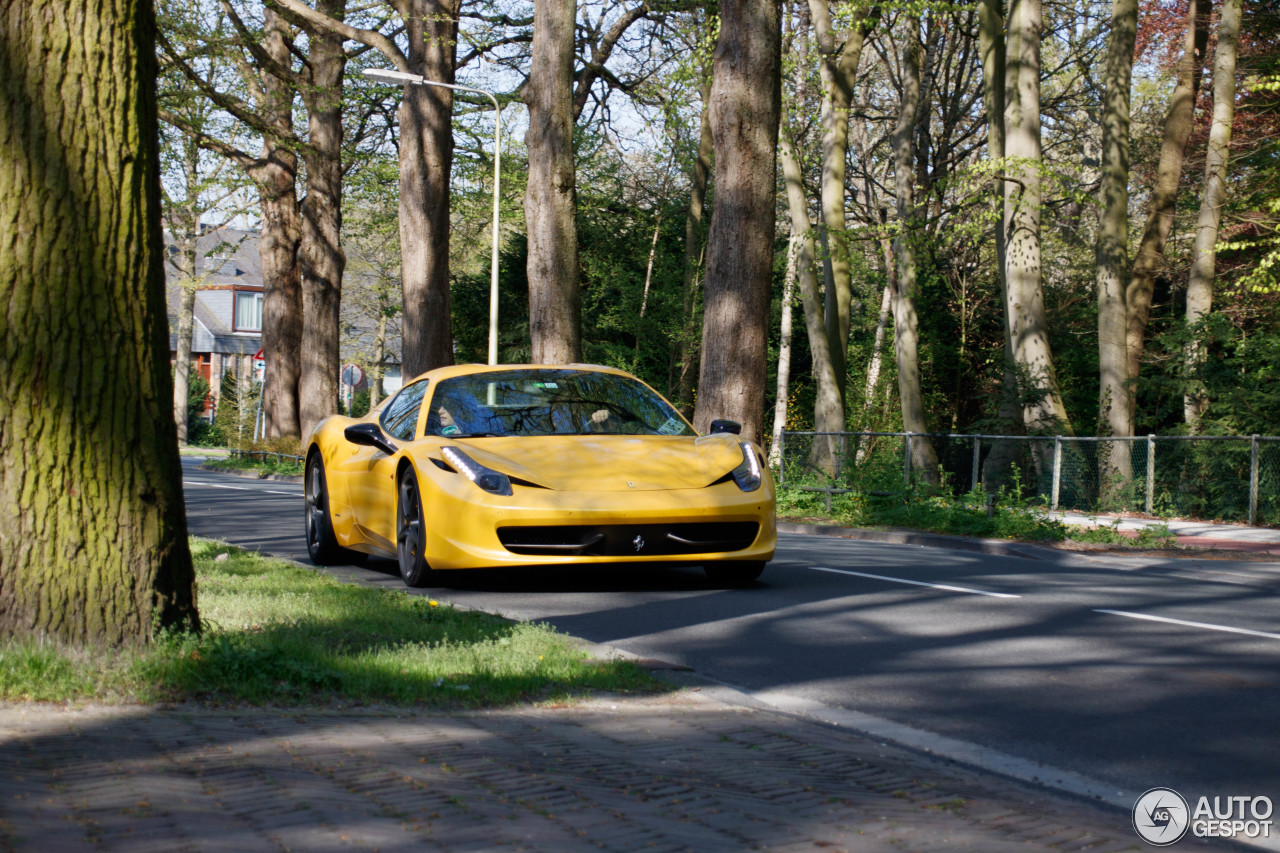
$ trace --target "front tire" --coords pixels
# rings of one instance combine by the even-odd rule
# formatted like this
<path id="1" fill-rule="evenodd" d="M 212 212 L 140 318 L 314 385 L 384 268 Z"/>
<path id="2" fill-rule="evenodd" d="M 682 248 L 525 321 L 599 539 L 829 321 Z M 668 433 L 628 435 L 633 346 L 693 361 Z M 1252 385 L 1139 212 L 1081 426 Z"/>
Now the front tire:
<path id="1" fill-rule="evenodd" d="M 425 557 L 426 533 L 421 497 L 416 476 L 412 468 L 406 468 L 400 476 L 398 486 L 397 517 L 397 553 L 400 573 L 405 584 L 410 587 L 425 587 L 434 575 Z"/>
<path id="2" fill-rule="evenodd" d="M 349 564 L 359 565 L 364 562 L 366 555 L 340 546 L 332 527 L 329 496 L 321 453 L 315 452 L 307 462 L 305 485 L 305 528 L 308 551 L 311 561 L 318 565 Z"/>
<path id="3" fill-rule="evenodd" d="M 703 566 L 705 573 L 711 581 L 726 586 L 746 586 L 757 580 L 761 575 L 766 565 L 765 561 L 736 561 L 730 562 L 707 563 Z"/>

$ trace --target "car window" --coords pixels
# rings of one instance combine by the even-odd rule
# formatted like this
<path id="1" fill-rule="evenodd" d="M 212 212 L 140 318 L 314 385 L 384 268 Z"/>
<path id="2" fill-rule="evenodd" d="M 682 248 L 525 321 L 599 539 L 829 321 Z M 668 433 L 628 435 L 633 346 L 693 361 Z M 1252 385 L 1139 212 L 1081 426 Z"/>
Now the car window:
<path id="1" fill-rule="evenodd" d="M 383 430 L 391 436 L 406 441 L 414 440 L 422 400 L 425 395 L 428 385 L 428 381 L 421 381 L 405 387 L 387 404 L 380 419 Z"/>
<path id="2" fill-rule="evenodd" d="M 548 369 L 542 368 L 484 372 L 449 378 L 438 382 L 427 412 L 426 434 L 443 436 L 510 435 L 579 435 L 592 433 L 685 436 L 695 435 L 694 431 L 666 401 L 638 380 L 621 374 L 570 368 Z"/>

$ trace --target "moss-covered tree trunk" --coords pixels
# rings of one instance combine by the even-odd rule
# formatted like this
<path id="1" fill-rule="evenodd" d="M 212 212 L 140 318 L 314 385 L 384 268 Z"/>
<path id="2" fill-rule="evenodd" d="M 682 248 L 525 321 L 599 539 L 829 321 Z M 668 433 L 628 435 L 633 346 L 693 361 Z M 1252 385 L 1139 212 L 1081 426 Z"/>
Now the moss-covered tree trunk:
<path id="1" fill-rule="evenodd" d="M 187 542 L 169 373 L 163 275 L 155 93 L 154 11 L 147 0 L 0 0 L 0 144 L 4 165 L 0 172 L 0 330 L 0 512 L 0 634 L 46 635 L 81 643 L 145 643 L 156 626 L 197 625 L 193 575 Z"/>

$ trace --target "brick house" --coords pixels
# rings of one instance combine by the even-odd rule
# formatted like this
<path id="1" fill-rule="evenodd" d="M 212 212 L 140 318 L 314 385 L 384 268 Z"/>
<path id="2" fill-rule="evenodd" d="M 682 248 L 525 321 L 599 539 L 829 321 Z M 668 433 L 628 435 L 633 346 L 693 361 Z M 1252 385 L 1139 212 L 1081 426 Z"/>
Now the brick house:
<path id="1" fill-rule="evenodd" d="M 205 415 L 211 418 L 220 395 L 222 377 L 227 370 L 234 370 L 242 387 L 251 379 L 253 358 L 261 346 L 263 283 L 258 248 L 258 232 L 217 226 L 206 231 L 199 240 L 196 265 L 197 285 L 193 321 L 192 360 L 211 387 L 210 399 Z M 178 271 L 172 263 L 166 263 L 166 289 L 168 304 L 171 362 L 177 357 L 177 319 L 179 304 Z M 166 233 L 166 241 L 171 259 L 177 249 Z"/>

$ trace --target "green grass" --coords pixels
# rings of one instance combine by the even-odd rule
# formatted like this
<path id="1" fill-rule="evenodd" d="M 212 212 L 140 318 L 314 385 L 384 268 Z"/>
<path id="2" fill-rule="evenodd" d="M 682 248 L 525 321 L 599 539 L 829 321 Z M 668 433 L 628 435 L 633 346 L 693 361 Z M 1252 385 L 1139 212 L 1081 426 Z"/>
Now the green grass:
<path id="1" fill-rule="evenodd" d="M 1112 525 L 1101 525 L 1091 528 L 1075 528 L 1071 531 L 1070 538 L 1075 541 L 1104 544 L 1115 544 L 1151 548 L 1170 548 L 1178 546 L 1176 535 L 1163 523 L 1141 528 L 1135 531 L 1135 536 L 1126 535 L 1119 530 L 1120 521 L 1116 520 Z"/>
<path id="2" fill-rule="evenodd" d="M 230 457 L 218 459 L 210 459 L 205 462 L 205 467 L 218 470 L 249 471 L 262 475 L 302 475 L 304 471 L 303 463 L 299 460 L 288 458 L 283 458 L 279 461 L 271 454 L 264 457 Z"/>
<path id="3" fill-rule="evenodd" d="M 39 640 L 0 644 L 0 698 L 9 701 L 63 701 L 152 702 L 193 700 L 260 705 L 380 703 L 445 708 L 489 707 L 532 701 L 558 701 L 595 692 L 654 692 L 665 688 L 632 662 L 591 660 L 564 635 L 543 624 L 514 622 L 483 613 L 463 611 L 425 597 L 340 583 L 318 572 L 209 541 L 193 539 L 203 633 L 160 637 L 144 650 L 85 651 Z"/>
<path id="4" fill-rule="evenodd" d="M 878 497 L 859 491 L 833 496 L 831 512 L 827 513 L 824 494 L 783 487 L 778 490 L 777 508 L 780 518 L 818 518 L 847 526 L 904 527 L 952 535 L 1012 539 L 1027 541 L 1062 540 L 1068 536 L 1068 528 L 1031 507 L 1015 493 L 1001 493 L 993 517 L 988 518 L 983 493 L 975 492 L 955 498 L 943 495 L 930 495 L 919 488 L 887 497 Z"/>

